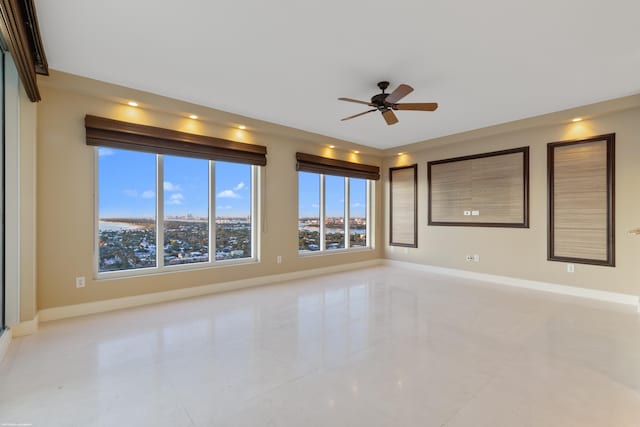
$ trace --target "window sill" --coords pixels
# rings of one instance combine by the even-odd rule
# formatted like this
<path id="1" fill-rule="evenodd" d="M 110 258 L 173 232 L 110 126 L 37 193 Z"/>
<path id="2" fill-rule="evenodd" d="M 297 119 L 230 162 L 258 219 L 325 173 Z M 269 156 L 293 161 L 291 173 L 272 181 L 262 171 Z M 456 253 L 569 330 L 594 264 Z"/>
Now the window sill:
<path id="1" fill-rule="evenodd" d="M 207 270 L 214 270 L 220 268 L 224 268 L 254 264 L 258 264 L 261 262 L 256 258 L 245 258 L 236 260 L 232 259 L 198 264 L 189 264 L 183 265 L 167 266 L 160 268 L 155 267 L 121 271 L 101 272 L 93 275 L 96 282 L 106 282 L 110 281 L 130 278 L 156 276 L 179 273 Z"/>
<path id="2" fill-rule="evenodd" d="M 328 256 L 336 254 L 341 254 L 341 255 L 354 253 L 371 252 L 374 250 L 372 247 L 357 247 L 359 248 L 339 249 L 319 251 L 298 252 L 298 257 L 302 258 L 311 257 L 324 256 Z"/>

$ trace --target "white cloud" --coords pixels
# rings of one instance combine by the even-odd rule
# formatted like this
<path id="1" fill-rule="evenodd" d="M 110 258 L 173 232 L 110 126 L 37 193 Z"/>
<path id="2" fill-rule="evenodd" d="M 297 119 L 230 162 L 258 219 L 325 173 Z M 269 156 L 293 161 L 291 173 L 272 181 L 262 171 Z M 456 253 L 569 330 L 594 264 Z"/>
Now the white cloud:
<path id="1" fill-rule="evenodd" d="M 170 192 L 175 192 L 182 191 L 182 189 L 180 185 L 178 184 L 174 184 L 168 181 L 164 181 L 164 185 L 163 186 L 165 191 Z"/>
<path id="2" fill-rule="evenodd" d="M 232 190 L 224 190 L 217 194 L 217 197 L 220 198 L 226 198 L 239 199 L 242 197 L 240 196 Z"/>
<path id="3" fill-rule="evenodd" d="M 352 204 L 352 207 L 363 207 L 364 205 L 358 202 L 356 202 Z"/>
<path id="4" fill-rule="evenodd" d="M 319 208 L 319 205 L 317 204 L 312 204 L 311 207 L 314 208 Z"/>
<path id="5" fill-rule="evenodd" d="M 240 182 L 240 183 L 236 185 L 233 189 L 233 191 L 238 191 L 244 188 L 245 188 L 245 184 L 244 182 Z"/>
<path id="6" fill-rule="evenodd" d="M 228 205 L 223 205 L 225 206 L 216 206 L 216 209 L 221 210 L 228 210 L 232 209 L 232 206 Z"/>
<path id="7" fill-rule="evenodd" d="M 138 192 L 137 190 L 129 189 L 125 189 L 123 192 L 126 196 L 131 197 L 136 197 L 138 196 Z"/>
<path id="8" fill-rule="evenodd" d="M 172 205 L 181 205 L 183 200 L 184 200 L 184 196 L 180 193 L 173 193 L 175 194 L 171 194 L 171 195 L 167 201 L 167 204 Z"/>
<path id="9" fill-rule="evenodd" d="M 110 156 L 116 153 L 112 150 L 112 149 L 104 147 L 100 147 L 98 150 L 98 153 L 99 157 Z"/>
<path id="10" fill-rule="evenodd" d="M 141 195 L 142 198 L 146 199 L 150 199 L 155 197 L 155 192 L 152 190 L 145 190 Z"/>

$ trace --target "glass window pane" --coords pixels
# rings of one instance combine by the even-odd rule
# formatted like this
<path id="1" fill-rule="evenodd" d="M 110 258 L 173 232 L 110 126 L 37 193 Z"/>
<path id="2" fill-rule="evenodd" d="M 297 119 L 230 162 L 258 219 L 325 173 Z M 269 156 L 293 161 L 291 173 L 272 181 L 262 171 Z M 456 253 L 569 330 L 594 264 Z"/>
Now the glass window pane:
<path id="1" fill-rule="evenodd" d="M 99 216 L 99 272 L 136 269 L 156 266 L 156 237 L 155 232 L 156 210 L 156 155 L 108 148 L 99 148 L 98 172 Z"/>
<path id="2" fill-rule="evenodd" d="M 315 173 L 299 172 L 298 177 L 299 195 L 298 199 L 299 207 L 298 231 L 299 237 L 299 251 L 316 251 L 320 250 L 320 175 Z"/>
<path id="3" fill-rule="evenodd" d="M 251 215 L 252 209 L 252 165 L 223 162 L 215 162 L 216 208 L 215 218 L 216 222 L 216 260 L 247 258 L 252 257 L 252 219 Z"/>
<path id="4" fill-rule="evenodd" d="M 166 266 L 203 262 L 209 261 L 209 168 L 209 161 L 200 159 L 187 158 L 171 156 L 164 156 L 164 261 Z"/>
<path id="5" fill-rule="evenodd" d="M 349 220 L 350 236 L 350 247 L 367 247 L 366 224 L 367 219 L 366 216 L 367 208 L 366 191 L 367 181 L 363 179 L 351 178 L 349 180 L 349 189 L 350 203 L 349 208 L 350 216 Z"/>
<path id="6" fill-rule="evenodd" d="M 328 250 L 345 248 L 345 178 L 341 177 L 326 175 L 325 178 L 325 248 Z"/>

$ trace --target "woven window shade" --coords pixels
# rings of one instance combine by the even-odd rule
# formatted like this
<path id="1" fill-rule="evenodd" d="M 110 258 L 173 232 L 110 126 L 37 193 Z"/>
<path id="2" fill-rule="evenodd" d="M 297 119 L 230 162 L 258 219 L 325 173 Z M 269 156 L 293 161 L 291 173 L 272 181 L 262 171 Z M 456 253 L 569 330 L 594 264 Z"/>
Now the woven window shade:
<path id="1" fill-rule="evenodd" d="M 380 180 L 379 166 L 377 166 L 355 163 L 302 153 L 296 153 L 297 165 L 296 170 L 300 171 L 355 178 L 359 178 L 371 180 Z"/>
<path id="2" fill-rule="evenodd" d="M 266 147 L 258 145 L 242 143 L 213 137 L 193 134 L 172 130 L 114 120 L 88 115 L 85 117 L 86 139 L 87 145 L 129 150 L 171 155 L 224 161 L 262 166 L 266 165 Z"/>

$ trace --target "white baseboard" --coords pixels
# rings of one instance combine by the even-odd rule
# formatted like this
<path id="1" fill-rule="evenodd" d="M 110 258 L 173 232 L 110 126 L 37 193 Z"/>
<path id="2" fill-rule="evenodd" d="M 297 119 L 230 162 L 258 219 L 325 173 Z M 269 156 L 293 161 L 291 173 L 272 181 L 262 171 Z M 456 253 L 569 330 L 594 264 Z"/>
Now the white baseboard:
<path id="1" fill-rule="evenodd" d="M 635 306 L 640 313 L 640 296 L 634 295 L 583 288 L 571 286 L 509 277 L 441 267 L 394 260 L 384 260 L 385 265 L 409 268 L 439 274 L 464 278 L 468 279 L 502 284 L 510 286 L 565 295 Z"/>
<path id="2" fill-rule="evenodd" d="M 38 331 L 39 323 L 39 315 L 36 315 L 35 318 L 29 321 L 24 321 L 17 324 L 11 326 L 12 335 L 14 338 L 33 334 Z"/>
<path id="3" fill-rule="evenodd" d="M 327 274 L 382 265 L 383 259 L 375 259 L 368 261 L 336 265 L 330 267 L 305 270 L 294 272 L 253 278 L 174 290 L 93 302 L 45 309 L 39 311 L 39 320 L 44 322 L 99 313 L 157 303 L 247 288 Z"/>
<path id="4" fill-rule="evenodd" d="M 1 363 L 8 350 L 10 344 L 12 339 L 12 333 L 11 329 L 5 329 L 1 336 L 0 337 L 0 363 Z"/>

